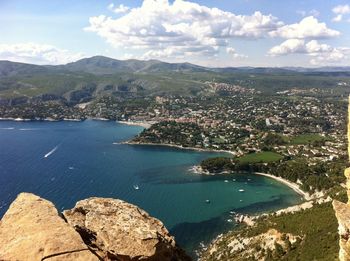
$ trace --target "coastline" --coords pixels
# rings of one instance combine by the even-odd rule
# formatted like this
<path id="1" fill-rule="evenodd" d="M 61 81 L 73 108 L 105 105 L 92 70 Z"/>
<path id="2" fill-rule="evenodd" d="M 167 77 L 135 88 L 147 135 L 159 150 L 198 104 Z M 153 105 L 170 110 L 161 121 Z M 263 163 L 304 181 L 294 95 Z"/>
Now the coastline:
<path id="1" fill-rule="evenodd" d="M 0 118 L 0 121 L 9 121 L 22 122 L 26 122 L 45 121 L 54 122 L 65 121 L 69 121 L 80 122 L 86 120 L 84 119 L 66 118 L 61 119 L 45 118 L 28 119 L 24 118 L 15 118 L 9 117 L 7 118 Z"/>
<path id="2" fill-rule="evenodd" d="M 210 152 L 227 153 L 232 155 L 236 155 L 233 152 L 224 150 L 206 149 L 201 148 L 189 147 L 184 147 L 180 145 L 173 144 L 155 143 L 142 143 L 130 141 L 124 141 L 126 142 L 122 142 L 122 144 L 134 145 L 149 146 L 161 146 L 175 148 L 186 150 L 198 151 L 203 152 Z"/>
<path id="3" fill-rule="evenodd" d="M 298 184 L 292 182 L 280 177 L 272 175 L 272 174 L 257 172 L 252 172 L 252 174 L 268 177 L 278 181 L 284 184 L 292 189 L 297 193 L 302 196 L 307 201 L 308 201 L 314 198 L 313 197 L 309 195 L 310 194 L 300 189 Z"/>
<path id="4" fill-rule="evenodd" d="M 119 121 L 117 120 L 116 122 L 121 124 L 133 126 L 140 126 L 146 129 L 150 128 L 151 126 L 152 125 L 156 123 L 157 122 L 145 121 Z"/>
<path id="5" fill-rule="evenodd" d="M 263 176 L 274 179 L 283 184 L 294 190 L 296 193 L 300 195 L 307 201 L 308 201 L 315 198 L 311 196 L 306 192 L 300 189 L 298 184 L 294 183 L 283 178 L 266 173 L 256 172 L 250 172 L 253 174 Z M 197 151 L 204 152 L 210 152 L 227 153 L 233 155 L 234 155 L 231 151 L 221 150 L 207 149 L 199 148 L 187 147 L 183 147 L 179 145 L 171 144 L 165 144 L 161 143 L 157 144 L 153 143 L 141 143 L 129 141 L 125 141 L 127 142 L 122 142 L 122 144 L 134 145 L 153 146 L 163 146 L 181 149 Z M 198 170 L 197 166 L 195 166 L 191 168 L 191 169 L 194 173 L 202 175 L 222 175 L 229 174 L 229 172 L 215 173 L 210 173 Z"/>
<path id="6" fill-rule="evenodd" d="M 6 118 L 1 118 L 0 116 L 0 121 L 6 121 L 25 122 L 38 122 L 42 121 L 55 122 L 65 121 L 76 122 L 81 122 L 87 120 L 106 121 L 114 121 L 106 118 L 97 118 L 93 117 L 83 118 L 82 119 L 78 118 L 72 118 L 54 119 L 49 117 L 47 118 L 37 118 L 33 119 L 21 118 L 14 118 L 10 117 Z"/>

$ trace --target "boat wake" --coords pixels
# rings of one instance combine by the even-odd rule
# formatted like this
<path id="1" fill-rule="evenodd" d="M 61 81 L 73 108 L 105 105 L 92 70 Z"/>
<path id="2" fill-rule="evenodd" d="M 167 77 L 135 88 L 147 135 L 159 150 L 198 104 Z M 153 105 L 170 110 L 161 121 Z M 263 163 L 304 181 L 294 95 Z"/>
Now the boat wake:
<path id="1" fill-rule="evenodd" d="M 39 130 L 36 128 L 21 128 L 18 130 L 23 131 L 30 131 Z"/>
<path id="2" fill-rule="evenodd" d="M 7 127 L 3 128 L 0 128 L 2 130 L 13 130 L 15 128 L 13 127 Z"/>
<path id="3" fill-rule="evenodd" d="M 44 158 L 46 158 L 53 154 L 58 148 L 60 146 L 58 145 L 55 147 L 50 151 L 46 154 L 45 153 Z"/>

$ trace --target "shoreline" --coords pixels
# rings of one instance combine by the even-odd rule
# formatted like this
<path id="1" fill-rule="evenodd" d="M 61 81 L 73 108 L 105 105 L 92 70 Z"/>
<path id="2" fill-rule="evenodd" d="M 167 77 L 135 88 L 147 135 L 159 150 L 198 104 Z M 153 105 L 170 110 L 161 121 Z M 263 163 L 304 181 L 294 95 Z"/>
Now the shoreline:
<path id="1" fill-rule="evenodd" d="M 293 190 L 304 198 L 304 200 L 308 201 L 313 199 L 313 197 L 309 195 L 310 194 L 300 189 L 298 184 L 287 180 L 283 178 L 266 173 L 256 172 L 246 172 L 256 175 L 264 176 L 278 181 L 279 182 L 287 186 Z M 199 148 L 187 147 L 183 147 L 179 145 L 173 144 L 166 144 L 158 143 L 160 144 L 150 143 L 141 143 L 129 141 L 125 141 L 127 142 L 122 142 L 121 144 L 135 145 L 152 146 L 162 146 L 175 148 L 189 150 L 204 152 L 210 152 L 227 153 L 233 155 L 235 155 L 230 151 L 221 150 L 207 149 Z M 229 174 L 229 172 L 217 173 L 211 173 L 200 171 L 197 170 L 198 166 L 193 166 L 191 169 L 192 172 L 197 174 L 204 175 L 222 175 Z"/>
<path id="2" fill-rule="evenodd" d="M 117 120 L 116 122 L 121 124 L 133 126 L 139 126 L 144 128 L 147 129 L 151 127 L 151 125 L 155 124 L 157 122 L 145 121 L 119 121 Z"/>
<path id="3" fill-rule="evenodd" d="M 104 121 L 114 121 L 117 123 L 132 126 L 138 126 L 142 127 L 146 129 L 150 128 L 152 124 L 154 124 L 157 122 L 145 121 L 120 121 L 112 119 L 103 118 L 95 117 L 90 117 L 79 119 L 81 118 L 72 118 L 54 119 L 49 117 L 47 118 L 37 118 L 33 119 L 23 118 L 16 118 L 10 117 L 4 118 L 0 117 L 0 121 L 4 121 L 25 122 L 34 122 L 38 121 L 38 122 L 42 121 L 55 122 L 65 121 L 76 122 L 82 122 L 87 120 Z"/>
<path id="4" fill-rule="evenodd" d="M 11 117 L 7 118 L 0 118 L 0 121 L 6 121 L 23 122 L 53 122 L 66 121 L 77 122 L 81 122 L 86 120 L 88 119 L 84 119 L 66 118 L 61 119 L 45 118 L 32 119 L 20 118 L 14 118 Z"/>
<path id="5" fill-rule="evenodd" d="M 201 148 L 189 147 L 184 147 L 180 145 L 173 144 L 155 143 L 143 143 L 128 141 L 124 141 L 126 142 L 121 142 L 121 144 L 135 145 L 148 146 L 158 146 L 175 148 L 179 149 L 196 151 L 205 152 L 210 152 L 215 153 L 213 152 L 223 153 L 227 153 L 232 155 L 235 156 L 235 155 L 233 152 L 224 150 L 206 149 Z"/>
<path id="6" fill-rule="evenodd" d="M 302 196 L 307 201 L 314 199 L 306 192 L 300 189 L 298 184 L 292 182 L 280 177 L 272 175 L 272 174 L 257 172 L 252 172 L 252 174 L 257 175 L 268 177 L 272 179 L 276 180 L 281 183 L 282 183 L 292 189 L 297 193 Z"/>
<path id="7" fill-rule="evenodd" d="M 315 198 L 311 196 L 306 192 L 300 189 L 298 184 L 292 182 L 280 177 L 272 175 L 272 174 L 257 172 L 253 172 L 239 171 L 233 172 L 225 171 L 217 173 L 212 173 L 205 171 L 202 170 L 200 166 L 194 166 L 189 169 L 193 173 L 201 175 L 222 175 L 236 173 L 246 173 L 255 175 L 264 176 L 275 180 L 287 186 L 293 190 L 298 194 L 302 196 L 304 200 L 308 201 L 313 199 Z"/>

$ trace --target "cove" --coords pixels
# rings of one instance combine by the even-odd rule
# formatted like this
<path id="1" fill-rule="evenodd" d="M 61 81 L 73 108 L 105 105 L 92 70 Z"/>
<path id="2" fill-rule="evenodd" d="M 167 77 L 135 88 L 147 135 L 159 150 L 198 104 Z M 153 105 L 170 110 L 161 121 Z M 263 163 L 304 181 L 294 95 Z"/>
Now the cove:
<path id="1" fill-rule="evenodd" d="M 205 158 L 223 155 L 219 153 L 201 152 L 156 146 L 137 146 L 122 144 L 112 144 L 128 140 L 141 131 L 143 127 L 123 125 L 113 122 L 87 120 L 82 122 L 24 122 L 0 121 L 0 217 L 4 214 L 19 192 L 31 192 L 54 202 L 59 210 L 72 208 L 76 201 L 90 197 L 103 197 L 118 198 L 137 205 L 145 210 L 151 215 L 161 220 L 175 237 L 178 244 L 193 254 L 200 242 L 207 243 L 219 234 L 234 228 L 237 225 L 230 221 L 230 211 L 252 214 L 284 208 L 301 202 L 300 196 L 288 187 L 270 178 L 249 174 L 236 174 L 221 176 L 203 176 L 191 173 L 188 169 Z"/>

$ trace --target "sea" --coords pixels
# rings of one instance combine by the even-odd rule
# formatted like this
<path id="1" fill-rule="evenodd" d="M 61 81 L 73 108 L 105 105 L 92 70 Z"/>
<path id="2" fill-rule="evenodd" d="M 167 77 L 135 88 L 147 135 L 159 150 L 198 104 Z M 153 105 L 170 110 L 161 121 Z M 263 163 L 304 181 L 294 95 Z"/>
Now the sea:
<path id="1" fill-rule="evenodd" d="M 194 257 L 201 244 L 207 244 L 218 235 L 238 227 L 232 217 L 232 213 L 255 214 L 284 208 L 302 202 L 301 197 L 290 188 L 273 179 L 252 174 L 236 174 L 207 176 L 194 173 L 189 169 L 206 158 L 220 156 L 231 156 L 227 154 L 186 150 L 161 146 L 128 145 L 121 143 L 130 139 L 142 131 L 143 127 L 126 125 L 111 121 L 86 120 L 81 122 L 60 121 L 56 122 L 32 121 L 28 122 L 0 121 L 0 217 L 2 217 L 19 192 L 29 192 L 34 193 L 53 202 L 59 211 L 72 208 L 78 200 L 95 197 L 117 198 L 135 204 L 163 222 L 178 244 Z"/>

